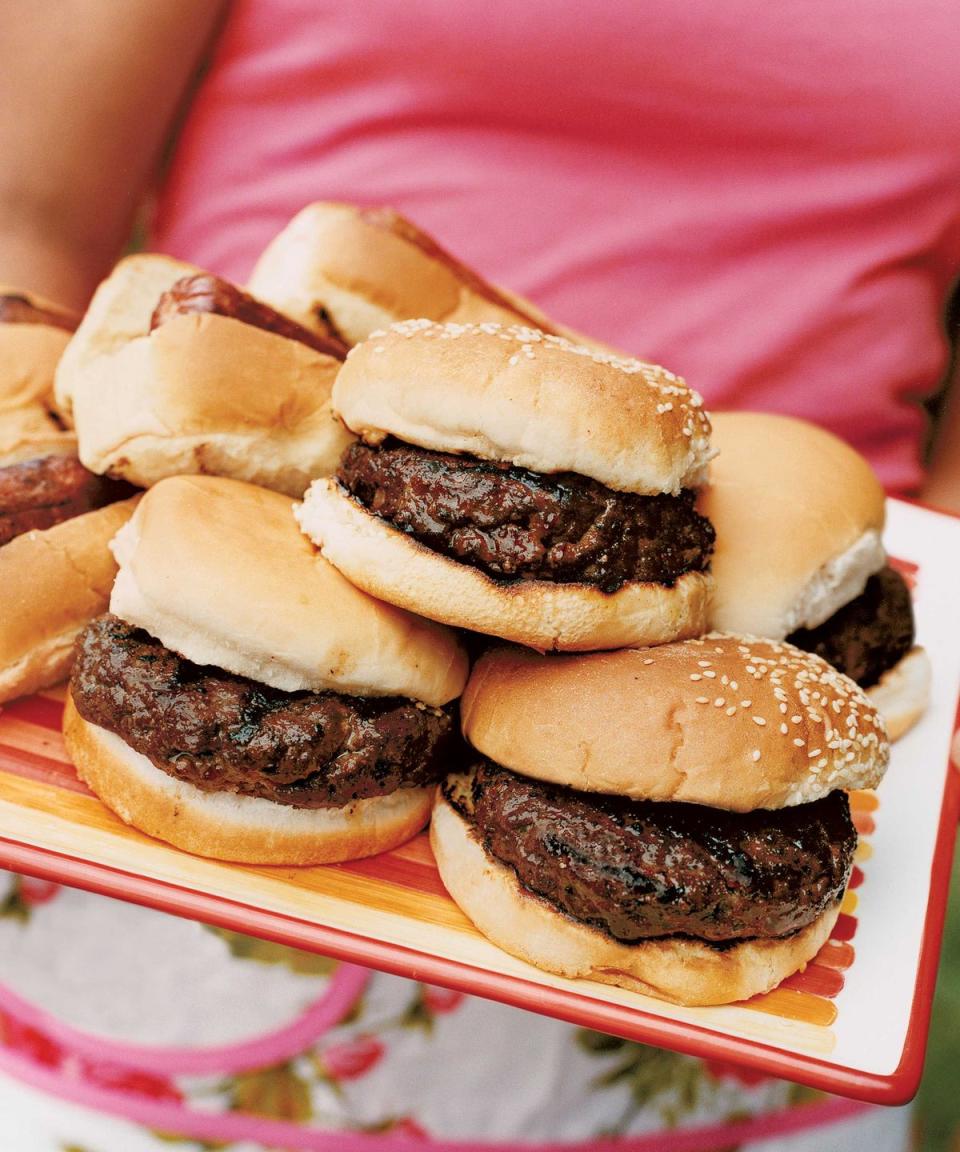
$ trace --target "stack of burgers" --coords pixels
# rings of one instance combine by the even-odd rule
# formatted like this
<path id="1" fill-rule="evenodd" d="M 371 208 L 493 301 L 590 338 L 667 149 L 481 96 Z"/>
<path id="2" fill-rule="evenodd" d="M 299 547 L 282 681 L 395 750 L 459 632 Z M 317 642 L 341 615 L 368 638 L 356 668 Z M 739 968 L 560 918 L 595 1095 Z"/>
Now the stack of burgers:
<path id="1" fill-rule="evenodd" d="M 78 460 L 76 439 L 53 409 L 54 370 L 79 319 L 66 310 L 33 294 L 9 288 L 0 290 L 0 587 L 4 608 L 0 622 L 0 703 L 58 682 L 70 671 L 75 638 L 87 619 L 105 608 L 116 569 L 106 544 L 132 512 L 133 487 L 88 471 Z"/>
<path id="2" fill-rule="evenodd" d="M 759 641 L 711 613 L 712 561 L 739 549 L 703 489 L 716 451 L 699 397 L 669 371 L 569 338 L 527 303 L 485 283 L 399 216 L 334 205 L 312 205 L 264 253 L 247 291 L 165 257 L 131 257 L 102 285 L 59 365 L 56 396 L 62 418 L 75 424 L 81 462 L 96 472 L 151 488 L 112 546 L 120 568 L 107 613 L 82 633 L 66 716 L 66 742 L 83 778 L 124 819 L 191 852 L 246 862 L 301 864 L 347 859 L 389 849 L 419 831 L 433 810 L 432 840 L 443 880 L 460 905 L 490 939 L 533 963 L 568 976 L 590 976 L 690 1004 L 734 1001 L 768 989 L 810 960 L 832 930 L 856 848 L 845 790 L 876 785 L 888 761 L 883 723 L 862 690 L 818 655 L 782 642 L 790 627 Z M 480 654 L 470 674 L 465 650 Z"/>
<path id="3" fill-rule="evenodd" d="M 504 949 L 557 974 L 603 980 L 688 1004 L 726 1003 L 768 990 L 813 957 L 833 929 L 857 845 L 845 790 L 877 785 L 888 759 L 883 722 L 858 686 L 817 656 L 785 644 L 707 631 L 713 527 L 696 509 L 696 492 L 711 455 L 710 426 L 697 397 L 676 377 L 652 365 L 615 358 L 530 329 L 417 322 L 395 325 L 351 351 L 334 387 L 333 406 L 357 437 L 332 478 L 315 481 L 296 515 L 325 557 L 363 590 L 423 615 L 513 643 L 490 647 L 475 664 L 462 703 L 462 726 L 468 745 L 465 769 L 451 773 L 438 791 L 430 837 L 444 884 L 481 931 Z"/>

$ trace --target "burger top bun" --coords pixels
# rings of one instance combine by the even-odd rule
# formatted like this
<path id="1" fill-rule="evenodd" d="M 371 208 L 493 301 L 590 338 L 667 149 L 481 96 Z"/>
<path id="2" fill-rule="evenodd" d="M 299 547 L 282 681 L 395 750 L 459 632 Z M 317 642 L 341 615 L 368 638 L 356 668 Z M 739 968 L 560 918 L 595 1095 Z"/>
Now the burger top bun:
<path id="1" fill-rule="evenodd" d="M 299 496 L 313 477 L 331 472 L 351 437 L 330 412 L 330 391 L 341 362 L 299 342 L 220 314 L 178 315 L 151 331 L 151 317 L 162 293 L 198 269 L 162 256 L 149 255 L 125 258 L 99 288 L 57 371 L 56 399 L 63 412 L 71 412 L 78 436 L 80 460 L 93 471 L 119 476 L 145 487 L 169 475 L 205 472 L 245 480 Z"/>
<path id="2" fill-rule="evenodd" d="M 0 468 L 24 461 L 54 455 L 76 455 L 76 438 L 72 433 L 64 430 L 44 403 L 36 402 L 6 410 L 0 402 Z"/>
<path id="3" fill-rule="evenodd" d="M 349 428 L 372 444 L 391 434 L 420 447 L 505 461 L 543 473 L 570 471 L 593 478 L 615 490 L 648 494 L 677 491 L 699 482 L 710 455 L 710 425 L 699 396 L 674 375 L 655 365 L 604 354 L 532 328 L 434 323 L 414 319 L 378 333 L 351 351 L 334 387 L 333 406 Z"/>
<path id="4" fill-rule="evenodd" d="M 0 285 L 0 467 L 24 460 L 52 454 L 73 454 L 76 449 L 75 438 L 64 429 L 51 412 L 51 400 L 56 366 L 71 337 L 68 326 L 75 323 L 75 317 L 44 298 L 11 286 Z M 20 303 L 55 317 L 62 317 L 62 324 L 19 321 L 17 317 Z M 15 303 L 12 309 L 3 307 L 6 300 Z"/>
<path id="5" fill-rule="evenodd" d="M 76 318 L 54 303 L 33 293 L 0 283 L 0 409 L 15 407 L 47 398 L 51 394 L 56 366 L 71 337 L 71 328 L 76 322 Z M 2 305 L 4 300 L 12 300 L 56 317 L 62 317 L 62 324 L 17 321 L 15 309 L 8 318 Z"/>
<path id="6" fill-rule="evenodd" d="M 215 666 L 284 690 L 339 691 L 362 696 L 401 695 L 437 707 L 460 695 L 468 673 L 467 658 L 451 630 L 375 600 L 352 586 L 316 552 L 296 526 L 289 498 L 223 477 L 179 477 L 165 480 L 145 494 L 134 516 L 111 545 L 120 567 L 110 603 L 111 611 L 197 664 Z"/>
<path id="7" fill-rule="evenodd" d="M 376 329 L 417 315 L 456 323 L 494 321 L 549 327 L 550 322 L 530 305 L 491 286 L 449 254 L 407 219 L 388 208 L 362 208 L 345 204 L 317 202 L 303 209 L 267 247 L 255 266 L 249 284 L 250 291 L 307 327 L 316 327 L 318 316 L 325 312 L 349 344 L 360 343 Z"/>
<path id="8" fill-rule="evenodd" d="M 460 705 L 465 736 L 482 754 L 520 774 L 578 789 L 660 801 L 682 801 L 736 811 L 779 808 L 813 801 L 837 789 L 874 787 L 882 777 L 890 754 L 882 720 L 860 688 L 821 659 L 785 644 L 713 633 L 704 638 L 650 648 L 580 655 L 543 656 L 524 649 L 502 647 L 486 653 L 476 664 Z"/>
<path id="9" fill-rule="evenodd" d="M 716 544 L 711 565 L 715 587 L 710 623 L 715 629 L 783 638 L 798 628 L 817 626 L 862 592 L 869 576 L 885 565 L 881 536 L 884 522 L 884 493 L 867 460 L 837 437 L 807 422 L 785 416 L 756 413 L 712 413 L 713 443 L 718 451 L 700 498 L 700 508 L 716 528 Z"/>

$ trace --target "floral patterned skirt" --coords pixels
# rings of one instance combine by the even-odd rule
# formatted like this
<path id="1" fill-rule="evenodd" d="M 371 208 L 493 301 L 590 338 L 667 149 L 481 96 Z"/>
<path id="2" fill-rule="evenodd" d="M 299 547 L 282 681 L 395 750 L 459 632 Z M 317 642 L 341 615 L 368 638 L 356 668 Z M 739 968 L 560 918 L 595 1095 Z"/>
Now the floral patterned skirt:
<path id="1" fill-rule="evenodd" d="M 731 1148 L 901 1151 L 909 1147 L 909 1110 L 876 1108 L 835 1098 L 714 1061 L 707 1062 L 629 1042 L 451 991 L 386 975 L 28 878 L 0 873 L 0 1148 L 5 1152 L 146 1152 L 295 1149 L 329 1152 L 408 1152 L 417 1146 L 452 1152 L 548 1152 L 553 1149 L 634 1152 L 668 1148 L 677 1152 Z"/>

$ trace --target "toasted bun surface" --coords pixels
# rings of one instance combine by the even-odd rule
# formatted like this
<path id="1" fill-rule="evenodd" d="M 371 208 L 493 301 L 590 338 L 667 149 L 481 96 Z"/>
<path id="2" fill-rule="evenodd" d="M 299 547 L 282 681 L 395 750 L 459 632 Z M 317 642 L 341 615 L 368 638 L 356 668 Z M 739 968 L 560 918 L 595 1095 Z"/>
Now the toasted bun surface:
<path id="1" fill-rule="evenodd" d="M 593 478 L 615 490 L 648 494 L 670 492 L 698 483 L 710 454 L 710 424 L 699 399 L 678 377 L 655 365 L 606 355 L 530 328 L 441 324 L 420 320 L 397 324 L 352 350 L 334 385 L 333 406 L 350 429 L 372 444 L 392 435 L 420 447 L 506 461 L 542 473 L 571 471 Z"/>
<path id="2" fill-rule="evenodd" d="M 523 887 L 512 870 L 486 852 L 466 821 L 438 791 L 429 836 L 442 880 L 454 900 L 482 933 L 500 947 L 538 967 L 569 978 L 588 978 L 681 1004 L 703 1005 L 733 1002 L 770 990 L 813 958 L 829 936 L 839 911 L 839 904 L 798 933 L 782 939 L 752 939 L 721 949 L 691 938 L 664 938 L 628 945 L 570 917 Z"/>
<path id="3" fill-rule="evenodd" d="M 720 630 L 751 633 L 781 639 L 799 627 L 815 627 L 862 592 L 869 576 L 884 566 L 885 558 L 880 538 L 884 522 L 884 493 L 868 462 L 836 436 L 802 420 L 761 413 L 712 413 L 713 445 L 719 450 L 700 498 L 700 510 L 713 522 L 717 535 L 712 567 L 716 587 L 711 613 L 711 625 Z"/>
<path id="4" fill-rule="evenodd" d="M 4 605 L 0 626 L 0 703 L 57 683 L 70 672 L 75 637 L 92 618 L 106 610 L 117 566 L 108 546 L 110 539 L 129 518 L 136 503 L 136 497 L 75 517 L 46 530 L 26 532 L 0 548 L 0 594 Z"/>
<path id="5" fill-rule="evenodd" d="M 549 321 L 490 285 L 442 249 L 411 222 L 390 209 L 366 209 L 341 203 L 317 202 L 303 209 L 269 245 L 257 262 L 249 282 L 249 291 L 308 327 L 314 326 L 320 309 L 326 311 L 348 343 L 357 344 L 377 329 L 418 315 L 439 321 L 524 323 L 540 327 Z"/>
<path id="6" fill-rule="evenodd" d="M 467 677 L 467 659 L 455 636 L 447 629 L 370 598 L 351 584 L 318 554 L 297 528 L 288 497 L 220 477 L 175 477 L 162 482 L 145 494 L 135 516 L 113 544 L 120 569 L 110 602 L 111 611 L 195 663 L 213 665 L 285 690 L 338 691 L 365 696 L 402 695 L 437 707 L 460 695 Z"/>
<path id="7" fill-rule="evenodd" d="M 320 548 L 322 554 L 354 584 L 377 598 L 435 620 L 545 650 L 575 651 L 622 647 L 631 644 L 656 644 L 679 637 L 699 635 L 705 628 L 710 581 L 706 573 L 686 573 L 672 587 L 651 583 L 631 583 L 611 594 L 586 584 L 564 584 L 533 580 L 499 583 L 475 567 L 459 563 L 430 548 L 363 508 L 333 479 L 315 481 L 296 514 L 303 530 Z"/>
<path id="8" fill-rule="evenodd" d="M 82 463 L 95 472 L 107 472 L 146 487 L 169 475 L 207 472 L 228 475 L 299 496 L 313 477 L 331 472 L 352 437 L 332 414 L 329 395 L 340 362 L 305 345 L 223 315 L 180 315 L 150 332 L 150 317 L 162 292 L 196 269 L 162 257 L 142 256 L 123 260 L 100 288 L 57 373 L 58 398 L 72 407 Z"/>
<path id="9" fill-rule="evenodd" d="M 48 325 L 29 323 L 0 323 L 0 411 L 7 408 L 49 399 L 52 395 L 56 367 L 72 335 L 64 329 Z"/>
<path id="10" fill-rule="evenodd" d="M 868 697 L 884 719 L 890 740 L 896 741 L 909 731 L 925 712 L 929 704 L 932 675 L 932 670 L 928 655 L 922 647 L 915 646 L 896 665 L 885 672 L 879 682 L 866 690 Z"/>
<path id="11" fill-rule="evenodd" d="M 391 795 L 356 801 L 342 808 L 307 810 L 231 793 L 208 793 L 166 774 L 112 732 L 82 719 L 69 696 L 64 715 L 64 738 L 79 775 L 108 807 L 137 829 L 198 855 L 244 863 L 300 866 L 357 859 L 394 848 L 414 836 L 429 818 L 432 788 L 401 789 Z"/>
<path id="12" fill-rule="evenodd" d="M 0 467 L 53 455 L 76 455 L 77 447 L 75 436 L 61 427 L 43 402 L 35 402 L 5 410 L 0 404 Z"/>
<path id="13" fill-rule="evenodd" d="M 716 634 L 654 648 L 567 656 L 543 656 L 517 648 L 502 647 L 487 652 L 476 662 L 461 704 L 463 731 L 470 743 L 489 758 L 523 775 L 579 789 L 660 801 L 683 801 L 736 811 L 777 808 L 813 801 L 836 789 L 873 788 L 884 775 L 889 753 L 882 721 L 860 688 L 821 659 L 786 644 Z"/>

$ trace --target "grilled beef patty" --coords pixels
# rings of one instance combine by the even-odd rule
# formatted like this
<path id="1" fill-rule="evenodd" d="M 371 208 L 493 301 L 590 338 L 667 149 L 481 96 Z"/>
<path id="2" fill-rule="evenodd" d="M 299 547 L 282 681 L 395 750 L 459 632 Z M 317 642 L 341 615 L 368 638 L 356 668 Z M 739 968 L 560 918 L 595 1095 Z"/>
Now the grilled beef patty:
<path id="1" fill-rule="evenodd" d="M 28 531 L 46 529 L 64 521 L 133 495 L 136 490 L 128 484 L 91 473 L 73 456 L 53 455 L 0 467 L 0 546 Z"/>
<path id="2" fill-rule="evenodd" d="M 444 793 L 469 820 L 486 850 L 514 870 L 521 884 L 568 915 L 627 943 L 679 934 L 719 943 L 786 936 L 808 925 L 841 899 L 851 870 L 857 840 L 845 792 L 836 791 L 820 801 L 780 810 L 734 813 L 694 804 L 649 802 L 582 792 L 527 779 L 484 759 L 473 776 L 470 813 L 448 783 Z"/>
<path id="3" fill-rule="evenodd" d="M 541 474 L 504 463 L 435 452 L 388 440 L 379 449 L 356 443 L 344 453 L 337 475 L 344 488 L 369 510 L 449 558 L 475 567 L 498 580 L 538 579 L 562 583 L 587 582 L 610 594 L 631 580 L 671 585 L 685 572 L 706 570 L 713 547 L 714 531 L 709 522 L 694 510 L 695 494 L 642 496 L 617 492 L 577 473 Z"/>
<path id="4" fill-rule="evenodd" d="M 228 282 L 210 274 L 202 273 L 181 278 L 160 297 L 151 318 L 150 332 L 179 315 L 200 314 L 215 314 L 233 318 L 247 324 L 304 344 L 325 355 L 341 360 L 345 358 L 348 348 L 330 321 L 326 320 L 327 332 L 325 336 L 313 332 Z"/>
<path id="5" fill-rule="evenodd" d="M 865 688 L 875 685 L 884 673 L 898 663 L 913 647 L 915 637 L 914 620 L 910 592 L 903 578 L 896 570 L 888 566 L 868 579 L 864 592 L 839 610 L 824 623 L 813 629 L 799 629 L 787 638 L 788 642 L 820 656 Z"/>
<path id="6" fill-rule="evenodd" d="M 459 742 L 452 707 L 431 709 L 402 698 L 363 698 L 335 693 L 285 692 L 214 668 L 197 666 L 163 647 L 158 641 L 109 614 L 94 620 L 79 637 L 70 693 L 82 718 L 113 732 L 167 774 L 209 792 L 234 792 L 300 808 L 340 807 L 358 799 L 386 795 L 404 787 L 432 784 L 458 761 Z"/>
<path id="7" fill-rule="evenodd" d="M 47 308 L 36 305 L 27 297 L 18 293 L 0 293 L 0 323 L 27 324 L 36 324 L 55 327 L 71 333 L 76 330 L 79 322 L 79 316 L 57 308 Z"/>

